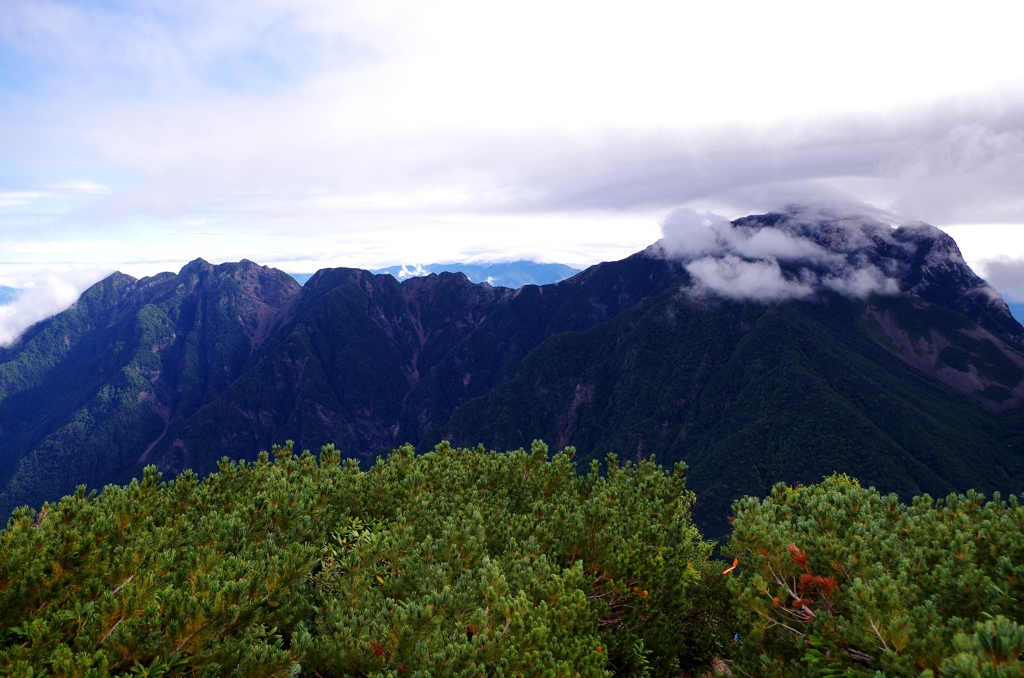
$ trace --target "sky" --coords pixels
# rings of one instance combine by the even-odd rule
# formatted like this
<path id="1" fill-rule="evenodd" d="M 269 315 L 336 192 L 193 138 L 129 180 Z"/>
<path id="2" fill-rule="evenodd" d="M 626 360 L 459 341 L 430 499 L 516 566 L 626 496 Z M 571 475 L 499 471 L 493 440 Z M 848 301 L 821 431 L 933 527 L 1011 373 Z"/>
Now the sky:
<path id="1" fill-rule="evenodd" d="M 26 290 L 18 303 L 0 308 L 0 343 L 10 342 L 26 325 L 66 306 L 88 285 L 116 269 L 138 277 L 178 268 L 198 256 L 215 263 L 246 258 L 296 273 L 337 265 L 373 268 L 405 263 L 531 259 L 582 266 L 626 256 L 658 240 L 668 216 L 681 208 L 736 218 L 801 201 L 845 206 L 894 225 L 917 219 L 953 234 L 969 263 L 1011 301 L 1024 302 L 1024 80 L 1017 14 L 1010 3 L 978 1 L 963 6 L 926 3 L 731 2 L 727 3 L 470 1 L 218 0 L 0 0 L 0 285 Z"/>

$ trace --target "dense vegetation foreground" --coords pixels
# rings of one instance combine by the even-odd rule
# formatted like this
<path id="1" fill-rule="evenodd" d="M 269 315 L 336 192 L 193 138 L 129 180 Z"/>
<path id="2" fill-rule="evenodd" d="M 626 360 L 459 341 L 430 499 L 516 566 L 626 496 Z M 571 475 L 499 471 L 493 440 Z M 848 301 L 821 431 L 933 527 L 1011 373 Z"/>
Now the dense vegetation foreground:
<path id="1" fill-rule="evenodd" d="M 723 552 L 740 560 L 725 573 L 690 520 L 693 496 L 684 486 L 684 466 L 667 471 L 653 462 L 619 465 L 614 457 L 579 476 L 571 448 L 550 458 L 543 443 L 528 451 L 500 453 L 441 447 L 423 456 L 403 447 L 365 473 L 330 447 L 295 457 L 289 445 L 252 463 L 223 461 L 218 472 L 202 481 L 190 471 L 165 484 L 153 466 L 129 486 L 108 486 L 99 496 L 80 491 L 37 512 L 20 508 L 0 536 L 0 674 L 21 676 L 190 675 L 516 676 L 709 675 L 714 658 L 728 659 L 735 675 L 956 676 L 1024 676 L 1024 507 L 1014 498 L 986 502 L 978 495 L 915 499 L 909 507 L 838 475 L 810 487 L 777 486 L 766 500 L 746 499 L 734 505 L 734 532 Z"/>

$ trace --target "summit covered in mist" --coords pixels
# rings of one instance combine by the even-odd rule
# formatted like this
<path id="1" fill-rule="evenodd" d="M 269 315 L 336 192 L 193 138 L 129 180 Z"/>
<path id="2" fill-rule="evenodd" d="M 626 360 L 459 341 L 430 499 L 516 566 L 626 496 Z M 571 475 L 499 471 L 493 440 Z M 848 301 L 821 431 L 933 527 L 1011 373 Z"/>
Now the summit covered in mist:
<path id="1" fill-rule="evenodd" d="M 710 294 L 737 300 L 770 301 L 811 298 L 827 290 L 863 300 L 872 294 L 891 295 L 902 292 L 933 297 L 940 292 L 933 287 L 941 277 L 948 293 L 991 308 L 992 314 L 1009 316 L 1009 309 L 1001 295 L 967 266 L 953 238 L 934 226 L 914 221 L 895 228 L 866 215 L 817 206 L 793 206 L 781 211 L 729 221 L 683 208 L 671 213 L 664 223 L 664 236 L 651 250 L 682 261 L 694 281 L 689 293 L 695 296 Z M 1013 334 L 1014 328 L 1007 323 L 1005 329 Z"/>

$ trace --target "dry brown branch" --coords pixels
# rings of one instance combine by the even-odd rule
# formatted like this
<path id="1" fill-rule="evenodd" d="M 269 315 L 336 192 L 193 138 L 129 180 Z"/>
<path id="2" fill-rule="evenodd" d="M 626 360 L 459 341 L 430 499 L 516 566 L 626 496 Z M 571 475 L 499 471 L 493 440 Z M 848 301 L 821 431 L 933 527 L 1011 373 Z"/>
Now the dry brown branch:
<path id="1" fill-rule="evenodd" d="M 881 634 L 876 625 L 874 621 L 869 619 L 869 625 L 872 630 L 882 643 L 881 649 L 888 651 L 890 649 Z"/>
<path id="2" fill-rule="evenodd" d="M 112 634 L 117 627 L 124 621 L 125 617 L 122 616 L 111 628 L 104 636 L 100 641 L 101 647 Z"/>
<path id="3" fill-rule="evenodd" d="M 122 588 L 131 582 L 137 577 L 133 574 L 127 578 L 127 579 L 114 589 L 111 593 L 112 596 L 116 595 Z"/>

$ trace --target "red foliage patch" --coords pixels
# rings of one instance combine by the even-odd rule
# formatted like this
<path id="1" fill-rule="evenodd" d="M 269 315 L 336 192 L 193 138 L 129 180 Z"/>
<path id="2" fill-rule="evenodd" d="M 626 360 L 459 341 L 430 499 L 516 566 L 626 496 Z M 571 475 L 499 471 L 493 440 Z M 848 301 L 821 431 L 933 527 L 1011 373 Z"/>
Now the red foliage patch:
<path id="1" fill-rule="evenodd" d="M 818 586 L 825 596 L 830 597 L 834 590 L 838 588 L 838 584 L 833 577 L 824 577 L 811 574 L 801 574 L 799 580 L 801 593 L 803 593 L 809 588 L 813 586 Z"/>
<path id="2" fill-rule="evenodd" d="M 806 552 L 800 549 L 794 544 L 790 544 L 787 550 L 795 564 L 810 572 L 807 566 L 807 561 Z"/>

